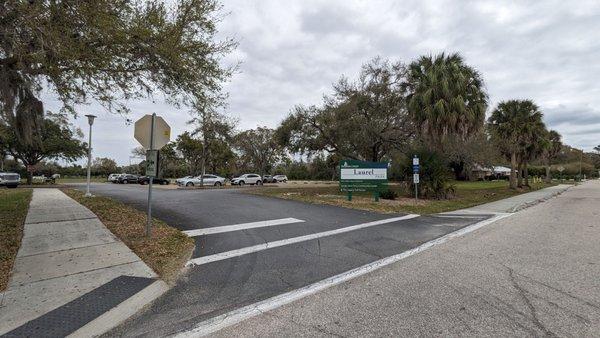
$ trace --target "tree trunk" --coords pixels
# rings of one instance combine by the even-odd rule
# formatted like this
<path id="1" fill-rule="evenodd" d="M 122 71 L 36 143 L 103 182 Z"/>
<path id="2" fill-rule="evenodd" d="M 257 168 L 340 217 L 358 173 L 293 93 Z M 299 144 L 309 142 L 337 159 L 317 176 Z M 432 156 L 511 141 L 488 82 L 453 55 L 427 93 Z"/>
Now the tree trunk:
<path id="1" fill-rule="evenodd" d="M 523 164 L 520 160 L 518 163 L 517 178 L 517 187 L 521 188 L 523 185 L 523 176 L 522 174 Z"/>
<path id="2" fill-rule="evenodd" d="M 28 170 L 27 173 L 27 185 L 32 185 L 33 177 L 33 172 Z"/>
<path id="3" fill-rule="evenodd" d="M 526 160 L 524 163 L 524 185 L 528 187 L 530 187 L 529 183 L 528 168 L 528 163 Z"/>
<path id="4" fill-rule="evenodd" d="M 547 183 L 551 183 L 552 178 L 551 175 L 551 169 L 550 165 L 549 160 L 547 160 L 546 165 L 545 172 L 546 170 L 545 181 Z"/>
<path id="5" fill-rule="evenodd" d="M 516 178 L 516 174 L 517 164 L 516 155 L 517 154 L 513 153 L 511 155 L 511 172 L 509 178 L 509 187 L 512 189 L 516 189 L 517 185 Z"/>

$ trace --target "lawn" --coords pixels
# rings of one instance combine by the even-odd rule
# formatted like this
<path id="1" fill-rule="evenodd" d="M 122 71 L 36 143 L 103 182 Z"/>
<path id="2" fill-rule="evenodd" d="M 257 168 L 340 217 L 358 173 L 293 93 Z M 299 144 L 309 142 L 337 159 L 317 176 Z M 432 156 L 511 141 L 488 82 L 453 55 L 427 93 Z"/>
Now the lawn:
<path id="1" fill-rule="evenodd" d="M 2 291 L 7 287 L 11 270 L 20 245 L 23 232 L 23 228 L 32 193 L 32 189 L 0 189 L 0 291 Z"/>
<path id="2" fill-rule="evenodd" d="M 180 231 L 169 226 L 164 222 L 154 218 L 151 238 L 145 237 L 146 214 L 134 208 L 107 197 L 95 196 L 87 199 L 83 192 L 75 189 L 65 188 L 61 190 L 75 200 L 88 208 L 97 215 L 107 228 L 130 248 L 164 280 L 168 282 L 174 282 L 181 269 L 190 256 L 194 248 L 194 241 Z"/>
<path id="3" fill-rule="evenodd" d="M 428 200 L 422 199 L 416 200 L 398 185 L 390 185 L 390 189 L 397 191 L 400 197 L 395 200 L 387 200 L 381 199 L 376 203 L 370 193 L 354 193 L 352 201 L 348 201 L 345 193 L 340 192 L 338 185 L 326 187 L 321 186 L 305 187 L 274 188 L 252 189 L 247 191 L 249 193 L 286 199 L 296 200 L 310 203 L 334 205 L 350 208 L 388 213 L 407 213 L 428 214 L 451 211 L 470 207 L 494 201 L 550 186 L 553 184 L 533 183 L 531 189 L 513 190 L 509 189 L 506 181 L 484 181 L 480 182 L 453 182 L 456 191 L 455 198 L 444 200 Z"/>

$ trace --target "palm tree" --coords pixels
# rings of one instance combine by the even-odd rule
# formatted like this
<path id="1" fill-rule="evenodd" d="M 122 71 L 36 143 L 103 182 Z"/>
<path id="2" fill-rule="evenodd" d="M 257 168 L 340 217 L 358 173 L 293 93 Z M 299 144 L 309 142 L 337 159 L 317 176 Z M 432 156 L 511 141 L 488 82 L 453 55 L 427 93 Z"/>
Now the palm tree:
<path id="1" fill-rule="evenodd" d="M 546 135 L 543 153 L 543 157 L 545 162 L 546 171 L 545 180 L 546 183 L 550 183 L 552 178 L 551 177 L 550 164 L 551 160 L 555 158 L 560 152 L 562 148 L 561 136 L 558 132 L 554 130 L 550 130 Z"/>
<path id="2" fill-rule="evenodd" d="M 528 119 L 522 127 L 521 153 L 519 157 L 520 160 L 519 165 L 520 168 L 519 173 L 523 173 L 519 177 L 524 180 L 524 185 L 529 187 L 528 163 L 542 156 L 547 143 L 545 138 L 547 137 L 548 131 L 542 119 L 542 113 L 538 112 L 529 117 Z M 523 185 L 521 179 L 518 183 L 519 188 Z"/>
<path id="3" fill-rule="evenodd" d="M 542 114 L 537 105 L 530 100 L 510 100 L 499 103 L 497 107 L 492 113 L 488 121 L 489 130 L 493 140 L 503 154 L 511 161 L 510 188 L 517 188 L 517 178 L 515 174 L 519 168 L 519 187 L 521 184 L 521 178 L 520 169 L 527 160 L 538 151 L 535 140 L 541 135 L 543 129 Z"/>
<path id="4" fill-rule="evenodd" d="M 481 76 L 475 69 L 466 65 L 462 57 L 458 53 L 447 55 L 443 53 L 436 56 L 423 56 L 409 65 L 406 85 L 408 104 L 408 109 L 414 121 L 419 127 L 421 135 L 433 149 L 443 150 L 443 144 L 448 136 L 456 136 L 461 140 L 467 140 L 471 134 L 475 134 L 483 130 L 488 99 Z"/>

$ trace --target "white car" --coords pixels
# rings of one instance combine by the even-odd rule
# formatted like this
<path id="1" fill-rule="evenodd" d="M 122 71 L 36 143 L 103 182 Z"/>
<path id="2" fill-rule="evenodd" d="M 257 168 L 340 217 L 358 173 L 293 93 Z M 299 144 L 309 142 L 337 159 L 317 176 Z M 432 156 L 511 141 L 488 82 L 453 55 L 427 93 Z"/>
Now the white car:
<path id="1" fill-rule="evenodd" d="M 184 176 L 186 177 L 176 179 L 176 184 L 179 184 L 180 182 L 194 178 L 194 176 L 190 176 L 192 175 L 188 176 Z"/>
<path id="2" fill-rule="evenodd" d="M 273 179 L 277 182 L 280 182 L 287 183 L 288 178 L 287 177 L 286 175 L 275 175 L 274 177 L 273 175 Z"/>
<path id="3" fill-rule="evenodd" d="M 205 174 L 201 182 L 201 176 L 193 177 L 186 179 L 181 179 L 178 183 L 178 185 L 187 187 L 200 186 L 202 181 L 204 186 L 222 186 L 225 182 L 225 178 L 215 175 L 209 174 Z"/>
<path id="4" fill-rule="evenodd" d="M 109 175 L 107 180 L 110 182 L 114 183 L 119 179 L 117 178 L 123 174 L 111 174 Z"/>
<path id="5" fill-rule="evenodd" d="M 238 177 L 232 179 L 231 184 L 234 185 L 238 185 L 242 186 L 246 184 L 261 185 L 263 184 L 262 179 L 260 175 L 254 174 L 245 174 Z"/>

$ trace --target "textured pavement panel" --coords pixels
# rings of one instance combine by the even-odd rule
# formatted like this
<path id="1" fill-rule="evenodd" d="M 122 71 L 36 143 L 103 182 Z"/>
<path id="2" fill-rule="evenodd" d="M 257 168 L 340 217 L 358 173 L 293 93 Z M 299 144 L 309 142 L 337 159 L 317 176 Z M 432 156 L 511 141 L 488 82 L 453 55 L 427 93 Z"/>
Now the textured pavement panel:
<path id="1" fill-rule="evenodd" d="M 84 295 L 37 318 L 7 333 L 2 337 L 63 337 L 68 335 L 135 294 L 154 282 L 154 279 L 149 278 L 125 276 L 120 276 Z"/>
<path id="2" fill-rule="evenodd" d="M 157 277 L 142 261 L 137 262 L 69 275 L 28 284 L 15 288 L 11 288 L 3 293 L 0 309 L 0 334 L 31 320 L 69 302 L 103 284 L 122 275 L 137 276 L 151 278 Z"/>

